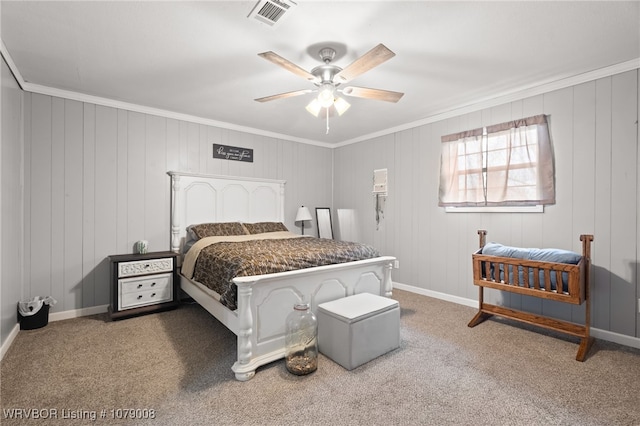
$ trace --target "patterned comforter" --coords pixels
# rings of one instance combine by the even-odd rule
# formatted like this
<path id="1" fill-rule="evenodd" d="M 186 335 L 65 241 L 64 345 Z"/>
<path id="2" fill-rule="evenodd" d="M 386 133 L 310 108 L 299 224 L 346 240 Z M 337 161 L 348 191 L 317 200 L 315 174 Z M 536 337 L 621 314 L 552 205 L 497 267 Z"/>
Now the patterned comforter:
<path id="1" fill-rule="evenodd" d="M 379 256 L 378 250 L 365 244 L 302 236 L 283 231 L 247 236 L 209 237 L 199 240 L 187 253 L 182 269 L 183 275 L 201 283 L 218 293 L 221 297 L 220 302 L 232 310 L 236 310 L 237 291 L 236 286 L 232 281 L 233 277 L 260 275 L 373 258 Z"/>

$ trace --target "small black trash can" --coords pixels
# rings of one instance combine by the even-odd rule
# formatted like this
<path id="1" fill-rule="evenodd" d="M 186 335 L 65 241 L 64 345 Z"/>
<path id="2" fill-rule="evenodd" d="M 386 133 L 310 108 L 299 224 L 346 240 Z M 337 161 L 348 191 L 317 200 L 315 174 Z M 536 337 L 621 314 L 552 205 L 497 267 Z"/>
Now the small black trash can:
<path id="1" fill-rule="evenodd" d="M 34 315 L 23 316 L 18 307 L 18 320 L 20 324 L 20 330 L 29 330 L 41 328 L 48 324 L 50 304 L 43 303 L 40 309 Z"/>

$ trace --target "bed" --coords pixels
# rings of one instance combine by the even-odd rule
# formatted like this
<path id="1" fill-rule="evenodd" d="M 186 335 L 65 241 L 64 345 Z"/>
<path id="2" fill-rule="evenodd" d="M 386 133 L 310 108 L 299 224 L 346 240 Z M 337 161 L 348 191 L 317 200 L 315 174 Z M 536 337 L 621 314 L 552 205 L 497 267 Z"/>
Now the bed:
<path id="1" fill-rule="evenodd" d="M 580 339 L 576 360 L 584 361 L 593 340 L 590 336 L 590 280 L 592 235 L 581 235 L 582 255 L 561 249 L 528 249 L 504 246 L 496 243 L 486 243 L 487 230 L 478 230 L 480 248 L 472 256 L 474 286 L 479 286 L 479 311 L 469 323 L 468 327 L 474 327 L 493 315 L 504 317 L 574 336 Z M 525 312 L 491 304 L 484 302 L 484 288 L 489 288 L 576 305 L 585 304 L 585 317 L 584 324 L 578 324 L 541 315 Z"/>
<path id="2" fill-rule="evenodd" d="M 392 293 L 391 271 L 395 257 L 377 256 L 366 259 L 259 275 L 237 276 L 232 279 L 235 289 L 232 306 L 226 297 L 180 272 L 180 288 L 222 323 L 237 336 L 237 359 L 231 368 L 237 380 L 244 381 L 251 379 L 259 367 L 284 357 L 284 329 L 285 319 L 295 303 L 304 300 L 310 303 L 312 311 L 316 312 L 318 304 L 355 294 L 366 292 L 389 297 Z M 284 223 L 284 211 L 285 181 L 277 180 L 209 175 L 175 172 L 168 172 L 171 178 L 171 227 L 170 232 L 171 250 L 179 254 L 180 264 L 186 259 L 185 250 L 189 237 L 186 228 L 196 224 L 221 223 L 270 224 Z M 303 239 L 317 238 L 307 236 Z"/>

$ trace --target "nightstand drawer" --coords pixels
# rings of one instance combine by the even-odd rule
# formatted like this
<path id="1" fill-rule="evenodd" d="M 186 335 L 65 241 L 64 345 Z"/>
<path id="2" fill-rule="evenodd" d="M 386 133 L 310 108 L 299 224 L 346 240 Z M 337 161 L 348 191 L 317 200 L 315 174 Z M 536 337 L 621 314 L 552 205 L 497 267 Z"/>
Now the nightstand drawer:
<path id="1" fill-rule="evenodd" d="M 122 262 L 118 263 L 118 275 L 120 278 L 127 277 L 145 275 L 154 274 L 164 272 L 172 272 L 174 266 L 173 264 L 174 258 L 161 258 L 159 259 L 153 259 L 136 261 Z"/>
<path id="2" fill-rule="evenodd" d="M 166 274 L 161 274 L 150 276 L 122 279 L 118 281 L 119 289 L 121 295 L 128 293 L 139 291 L 153 290 L 170 286 L 172 280 L 172 276 L 171 272 Z"/>
<path id="3" fill-rule="evenodd" d="M 119 293 L 118 302 L 118 310 L 124 310 L 137 307 L 173 301 L 173 274 L 170 273 L 140 278 L 131 278 L 118 280 Z"/>

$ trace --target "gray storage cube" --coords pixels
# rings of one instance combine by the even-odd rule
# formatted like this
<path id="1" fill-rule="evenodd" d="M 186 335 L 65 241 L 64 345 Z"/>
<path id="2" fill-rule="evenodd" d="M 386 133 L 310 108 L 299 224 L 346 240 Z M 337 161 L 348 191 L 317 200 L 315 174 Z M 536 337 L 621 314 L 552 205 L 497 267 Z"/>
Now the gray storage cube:
<path id="1" fill-rule="evenodd" d="M 345 368 L 351 370 L 379 356 L 399 347 L 400 339 L 400 311 L 398 302 L 392 299 L 368 293 L 362 293 L 318 305 L 318 339 L 319 351 Z"/>

